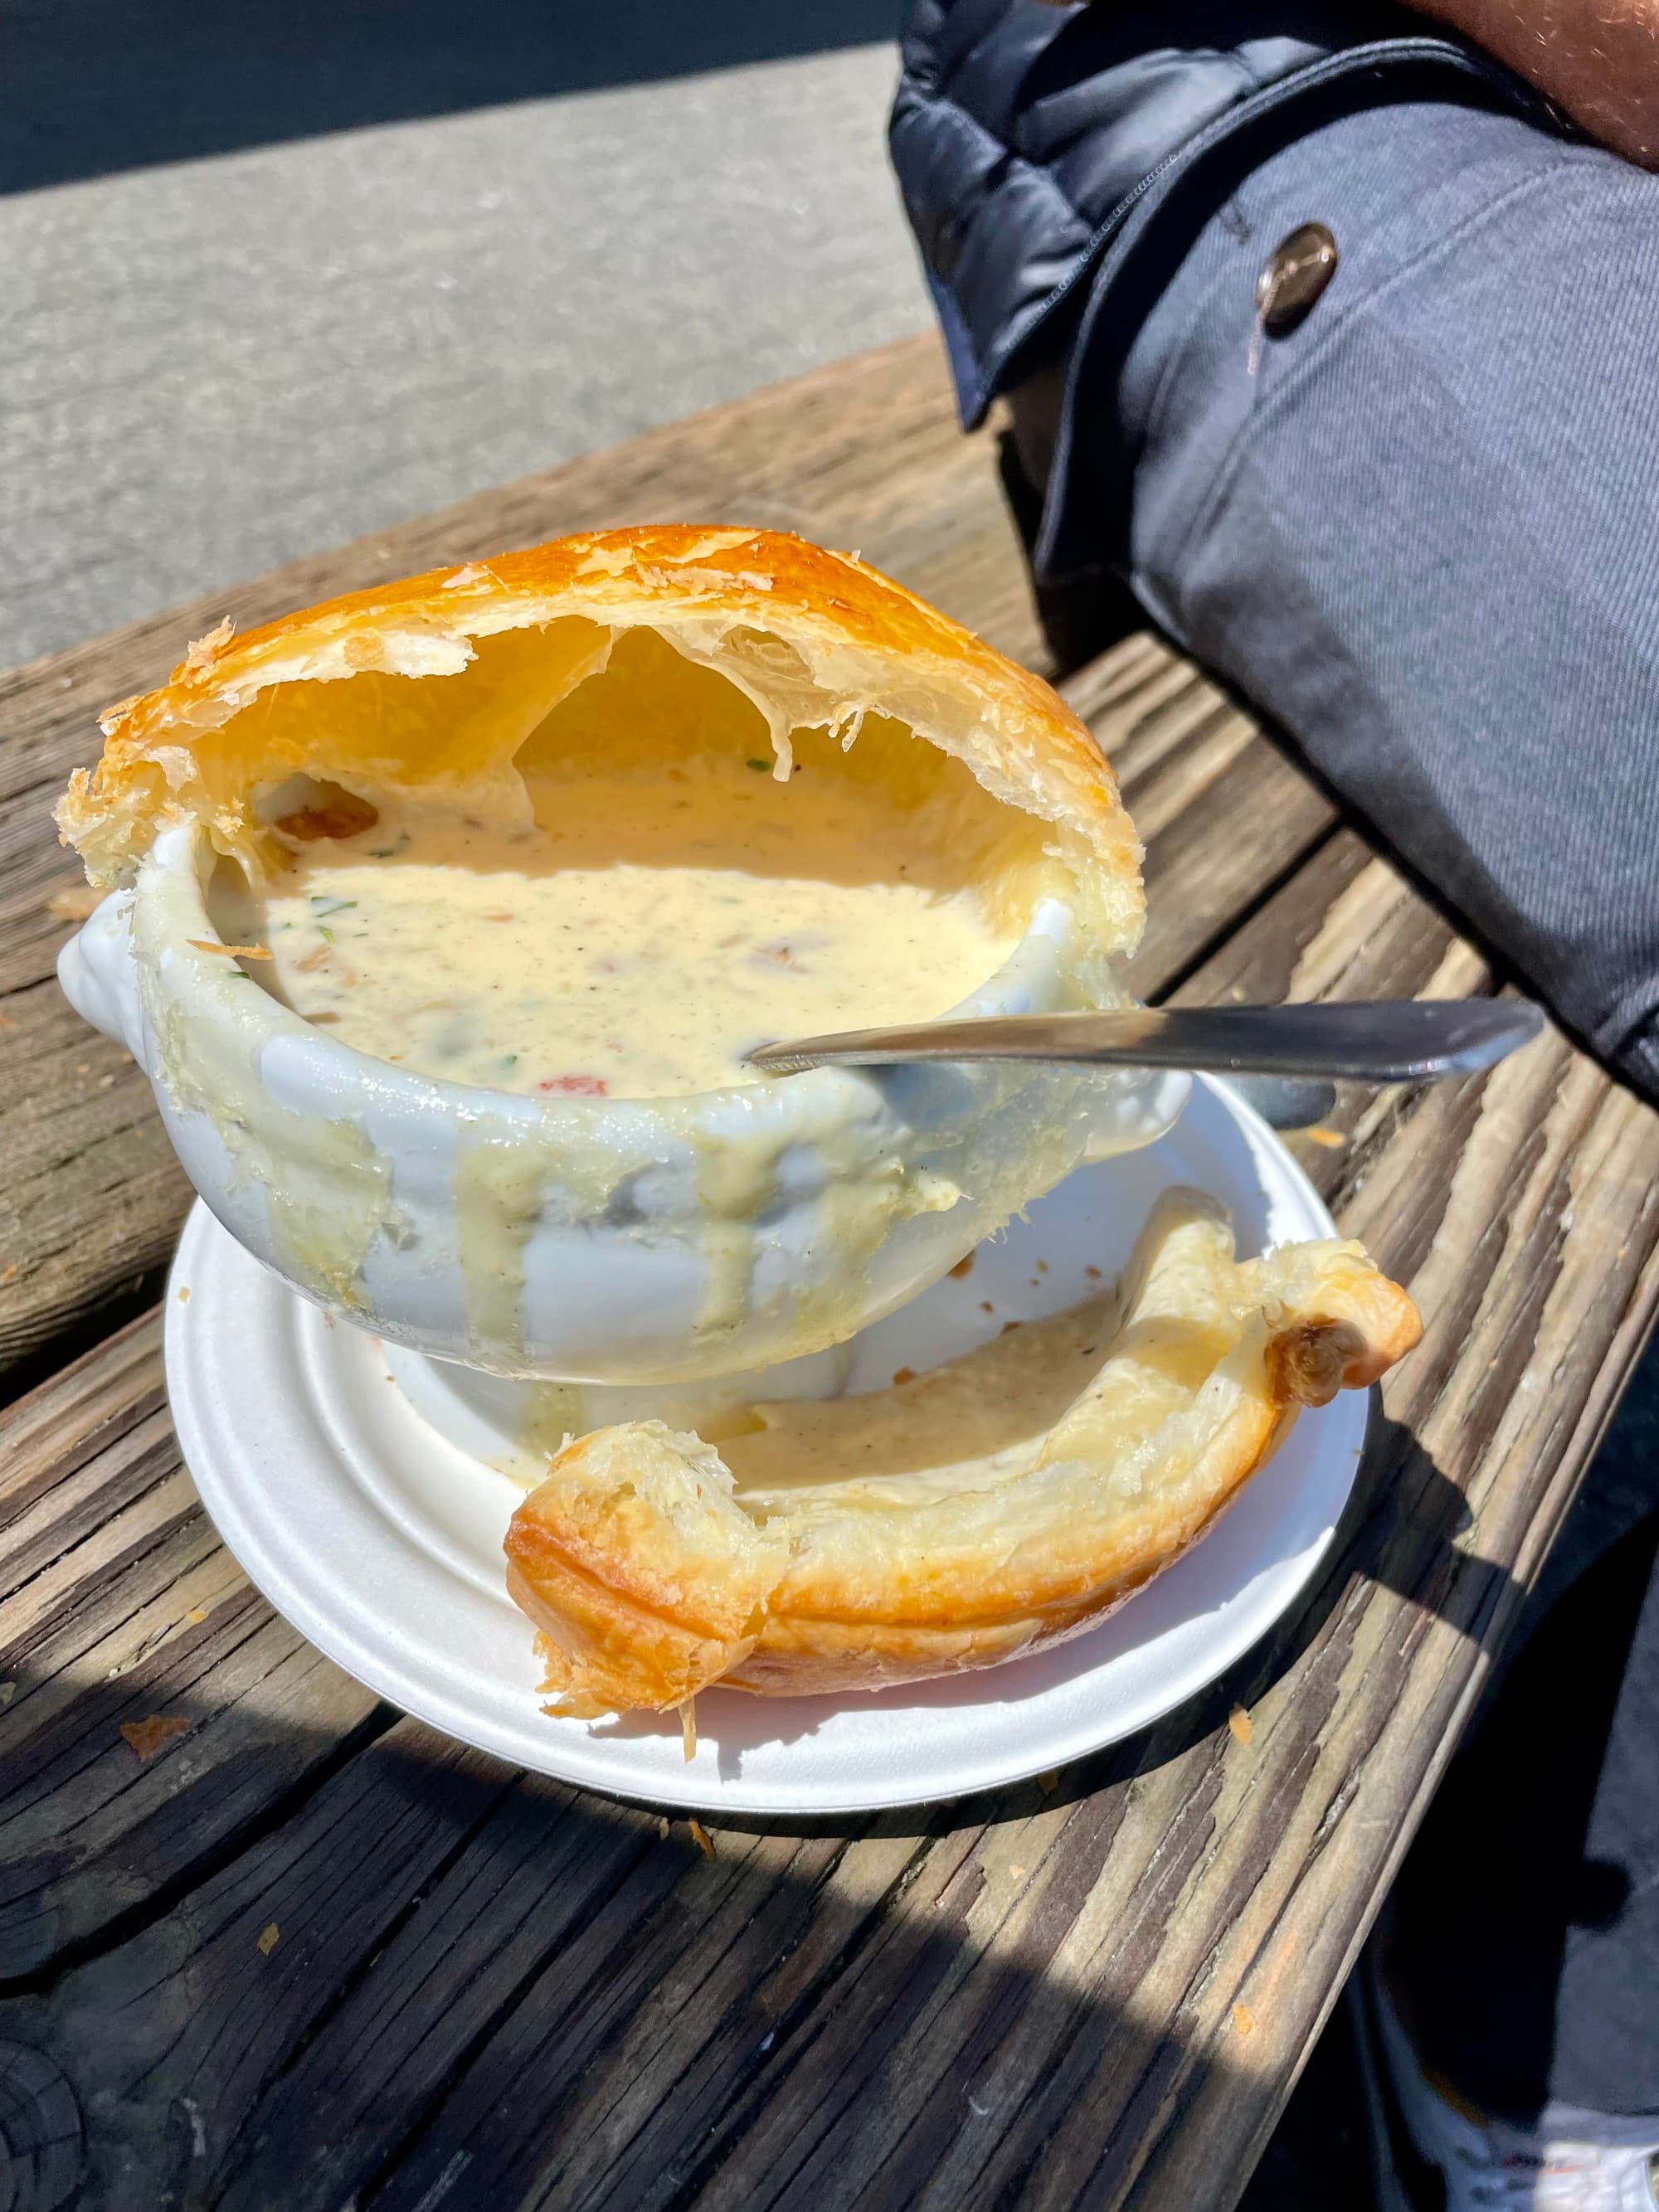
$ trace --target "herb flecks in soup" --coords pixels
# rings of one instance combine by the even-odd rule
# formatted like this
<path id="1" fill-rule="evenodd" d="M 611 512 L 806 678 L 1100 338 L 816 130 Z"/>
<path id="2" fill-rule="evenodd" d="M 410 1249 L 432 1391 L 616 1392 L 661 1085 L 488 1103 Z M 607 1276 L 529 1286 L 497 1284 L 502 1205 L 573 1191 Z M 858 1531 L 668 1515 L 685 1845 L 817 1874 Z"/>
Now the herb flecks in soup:
<path id="1" fill-rule="evenodd" d="M 646 1097 L 684 1094 L 760 1079 L 741 1064 L 744 1052 L 769 1039 L 940 1015 L 989 978 L 1012 950 L 1017 930 L 993 923 L 917 839 L 915 817 L 885 804 L 878 791 L 842 781 L 809 799 L 799 776 L 780 785 L 765 759 L 669 768 L 660 780 L 582 778 L 538 790 L 536 826 L 515 830 L 389 796 L 371 827 L 304 843 L 288 868 L 256 892 L 241 884 L 216 896 L 216 920 L 229 940 L 270 946 L 255 977 L 301 1015 L 361 1050 L 430 1076 L 524 1093 Z"/>

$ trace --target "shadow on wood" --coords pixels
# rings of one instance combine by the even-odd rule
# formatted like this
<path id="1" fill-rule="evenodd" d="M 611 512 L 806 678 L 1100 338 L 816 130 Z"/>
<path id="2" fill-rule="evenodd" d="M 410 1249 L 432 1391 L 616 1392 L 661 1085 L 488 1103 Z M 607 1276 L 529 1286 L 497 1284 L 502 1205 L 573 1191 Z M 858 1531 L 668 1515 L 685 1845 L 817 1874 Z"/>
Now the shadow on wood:
<path id="1" fill-rule="evenodd" d="M 1036 1787 L 1007 1796 L 993 1821 L 966 1808 L 856 1822 L 837 1836 L 737 1830 L 714 1820 L 711 1857 L 686 1826 L 512 1772 L 404 1721 L 324 1778 L 306 1802 L 125 1941 L 0 2008 L 0 2035 L 62 2074 L 87 2126 L 83 2211 L 143 2203 L 331 2212 L 342 2203 L 446 2206 L 908 2206 L 941 2189 L 953 2203 L 1119 2202 L 1203 2079 L 1238 2062 L 1246 2087 L 1249 2029 L 1236 2020 L 1170 2032 L 1162 2002 L 1137 1999 L 1167 1944 L 1156 1909 L 1093 1927 L 1086 1907 L 1124 1807 L 1110 1794 L 1067 1816 Z M 1155 1890 L 1172 1895 L 1205 1850 L 1210 1826 L 1199 1805 L 1159 1840 Z M 185 1732 L 154 1759 L 188 1758 Z"/>
<path id="2" fill-rule="evenodd" d="M 1495 1652 L 1524 1600 L 1525 1589 L 1504 1567 L 1461 1549 L 1457 1539 L 1473 1526 L 1464 1494 L 1403 1426 L 1375 1411 L 1364 1462 L 1324 1563 L 1302 1598 L 1255 1649 L 1208 1687 L 1143 1731 L 1046 1779 L 1054 1805 L 1074 1805 L 1183 1758 L 1205 1744 L 1218 1742 L 1235 1709 L 1252 1710 L 1323 1640 L 1344 1636 L 1345 1617 L 1376 1583 L 1410 1599 L 1426 1618 L 1439 1617 L 1459 1631 L 1488 1658 Z M 954 1816 L 994 1821 L 1021 1817 L 1031 1784 L 956 1801 Z M 787 1823 L 730 1815 L 726 1826 L 757 1833 L 842 1835 L 845 1823 L 792 1820 Z M 1310 1754 L 1328 1716 L 1304 1699 L 1296 1716 Z M 894 1823 L 913 1822 L 918 1836 L 932 1832 L 927 1814 L 899 1811 L 884 1817 Z"/>

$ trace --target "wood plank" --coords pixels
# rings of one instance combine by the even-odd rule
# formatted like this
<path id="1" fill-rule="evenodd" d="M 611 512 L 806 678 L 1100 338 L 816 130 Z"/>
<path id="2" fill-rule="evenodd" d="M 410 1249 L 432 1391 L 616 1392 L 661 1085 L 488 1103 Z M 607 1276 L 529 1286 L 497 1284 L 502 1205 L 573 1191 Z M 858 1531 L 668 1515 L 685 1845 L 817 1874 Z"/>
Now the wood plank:
<path id="1" fill-rule="evenodd" d="M 1037 1788 L 925 1816 L 721 1828 L 710 1865 L 676 1826 L 507 1771 L 389 1715 L 276 1620 L 218 1547 L 190 1491 L 160 1406 L 156 1319 L 137 1323 L 0 1419 L 0 1589 L 7 1592 L 0 1713 L 0 1972 L 19 1982 L 0 2029 L 61 2066 L 90 2122 L 87 2206 L 159 2201 L 253 2206 L 765 2205 L 1220 2204 L 1247 2173 L 1659 1304 L 1659 1123 L 1557 1038 L 1480 1082 L 1422 1092 L 1345 1093 L 1304 1160 L 1340 1212 L 1419 1292 L 1431 1332 L 1389 1389 L 1344 1534 L 1314 1592 L 1235 1675 L 1146 1737 Z M 1146 637 L 1135 637 L 1066 686 L 1115 761 L 1147 845 L 1154 918 L 1136 985 L 1193 1000 L 1491 988 L 1479 957 L 1350 831 L 1224 696 Z M 426 561 L 469 555 L 562 526 L 690 510 L 700 483 L 755 487 L 743 516 L 853 542 L 1017 651 L 1036 653 L 1018 562 L 981 454 L 956 439 L 930 349 L 920 343 L 814 379 L 502 495 L 363 546 L 248 587 L 242 619 Z M 88 703 L 150 680 L 218 602 L 56 659 L 8 685 L 15 742 L 0 744 L 0 981 L 26 1077 L 0 1129 L 0 1240 L 31 1263 L 0 1287 L 0 1356 L 52 1339 L 167 1249 L 184 1195 L 135 1071 L 75 1024 L 46 980 L 57 867 L 40 810 L 88 738 Z M 118 1726 L 157 1712 L 191 1725 L 142 1763 Z M 1255 1716 L 1249 1746 L 1221 1725 L 1236 1696 Z"/>
<path id="2" fill-rule="evenodd" d="M 1348 999 L 1485 995 L 1494 985 L 1483 957 L 1385 860 L 1373 854 L 1357 833 L 1345 829 L 1327 841 L 1289 883 L 1237 931 L 1172 995 L 1176 1003 L 1273 1002 L 1332 997 Z M 1409 1087 L 1340 1084 L 1334 1104 L 1316 1132 L 1282 1132 L 1286 1143 L 1333 1210 L 1339 1211 L 1361 1185 L 1378 1146 L 1421 1097 Z"/>
<path id="3" fill-rule="evenodd" d="M 840 1836 L 731 1832 L 712 1863 L 702 1857 L 682 1825 L 653 1843 L 579 1928 L 545 1879 L 548 1854 L 594 1859 L 592 1799 L 569 1808 L 574 1832 L 532 1830 L 519 1803 L 499 1813 L 428 1895 L 420 1927 L 393 1941 L 393 1973 L 414 2014 L 386 2034 L 386 1990 L 359 1984 L 327 2027 L 331 2051 L 359 2052 L 351 2076 L 330 2081 L 308 2065 L 260 2106 L 234 2165 L 226 2207 L 257 2208 L 270 2188 L 277 2146 L 300 2127 L 317 2126 L 331 2169 L 313 2202 L 348 2191 L 387 2140 L 380 2113 L 411 2087 L 422 2103 L 441 2094 L 459 2045 L 447 2032 L 412 2045 L 404 2028 L 431 2019 L 434 1978 L 475 2038 L 494 1995 L 495 2027 L 507 2011 L 520 2020 L 527 1978 L 540 2013 L 526 2079 L 536 2081 L 534 2099 L 508 2101 L 496 2122 L 521 2162 L 550 2142 L 550 2114 L 578 2097 L 585 2117 L 581 2132 L 604 2160 L 615 2203 L 644 2203 L 667 2177 L 659 2169 L 642 2188 L 624 2154 L 641 2120 L 658 2119 L 670 2170 L 686 2150 L 688 2106 L 705 2115 L 725 2100 L 798 1990 L 812 1989 L 861 1938 L 925 1850 L 918 1837 L 865 1823 L 854 1879 L 842 1871 L 848 1850 Z M 511 1929 L 515 1985 L 511 2008 L 502 2007 L 470 1942 L 495 1944 Z M 697 2078 L 681 2091 L 678 2116 L 660 2107 L 663 2064 L 691 2055 Z M 461 2201 L 489 2202 L 491 2178 L 468 2172 Z M 552 2184 L 558 2201 L 573 2202 L 563 2172 Z"/>
<path id="4" fill-rule="evenodd" d="M 1127 807 L 1146 848 L 1146 930 L 1127 978 L 1139 996 L 1154 1002 L 1291 868 L 1330 834 L 1337 821 L 1335 808 L 1219 687 L 1152 636 L 1139 632 L 1060 686 L 1115 766 Z"/>
<path id="5" fill-rule="evenodd" d="M 70 1008 L 52 979 L 33 982 L 0 1000 L 0 1040 L 12 1078 L 0 1106 L 0 1375 L 85 1323 L 167 1258 L 192 1194 L 161 1127 L 149 1085 L 124 1048 L 89 1028 Z"/>
<path id="6" fill-rule="evenodd" d="M 1389 1381 L 1351 1514 L 1312 1590 L 1234 1674 L 1145 1736 L 1036 1786 L 931 1814 L 850 1822 L 717 1824 L 712 1866 L 675 1830 L 543 1784 L 521 1784 L 403 1723 L 322 1776 L 280 1824 L 117 1947 L 0 2014 L 0 2032 L 47 2051 L 94 2118 L 87 2206 L 192 2190 L 229 2205 L 422 2207 L 744 2206 L 1222 2205 L 1248 2172 L 1659 1305 L 1659 1121 L 1554 1036 L 1480 1080 L 1343 1104 L 1345 1146 L 1308 1150 L 1350 1226 L 1413 1285 L 1429 1323 L 1424 1346 Z M 1479 960 L 1396 875 L 1346 831 L 1327 840 L 1180 988 L 1184 998 L 1486 988 Z M 109 1422 L 108 1381 L 86 1383 L 81 1435 Z M 1235 1700 L 1253 1717 L 1249 1745 L 1224 1726 Z M 39 1511 L 39 1470 L 19 1512 Z"/>
<path id="7" fill-rule="evenodd" d="M 183 1470 L 165 1406 L 159 1316 L 150 1313 L 0 1416 L 0 1981 L 12 1981 L 76 1954 L 215 1856 L 352 1745 L 394 1717 L 269 1610 L 220 1545 Z M 187 1730 L 143 1760 L 120 1729 L 157 1715 L 188 1723 Z"/>

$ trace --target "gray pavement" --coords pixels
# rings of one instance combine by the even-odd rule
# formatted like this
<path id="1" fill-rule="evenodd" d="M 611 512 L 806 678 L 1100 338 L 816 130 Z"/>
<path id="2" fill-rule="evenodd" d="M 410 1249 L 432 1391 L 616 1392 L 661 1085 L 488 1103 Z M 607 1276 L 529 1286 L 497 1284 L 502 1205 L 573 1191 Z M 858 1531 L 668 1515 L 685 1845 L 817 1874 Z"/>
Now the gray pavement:
<path id="1" fill-rule="evenodd" d="M 780 7 L 478 0 L 477 9 L 251 0 L 215 15 L 180 0 L 136 10 L 109 0 L 9 0 L 12 62 L 0 99 L 0 665 L 52 649 L 283 560 L 604 445 L 693 409 L 927 325 L 928 308 L 884 156 L 883 127 L 896 63 L 878 0 L 792 0 Z"/>

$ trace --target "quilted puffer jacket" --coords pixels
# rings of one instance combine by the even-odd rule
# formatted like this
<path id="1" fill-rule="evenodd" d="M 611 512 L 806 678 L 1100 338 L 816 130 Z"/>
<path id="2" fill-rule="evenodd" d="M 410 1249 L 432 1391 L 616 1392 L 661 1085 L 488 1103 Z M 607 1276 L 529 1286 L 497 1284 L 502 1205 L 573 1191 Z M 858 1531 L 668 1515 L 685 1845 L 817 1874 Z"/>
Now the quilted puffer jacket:
<path id="1" fill-rule="evenodd" d="M 1340 103 L 1431 94 L 1513 107 L 1539 118 L 1543 104 L 1500 65 L 1419 16 L 1376 0 L 1118 0 L 1059 7 L 1042 0 L 913 0 L 890 135 L 891 155 L 943 323 L 964 427 L 976 426 L 994 398 L 1067 356 L 1085 316 L 1093 322 L 1135 242 L 1161 204 L 1229 146 L 1297 129 Z M 1052 568 L 1057 535 L 1052 514 L 1044 532 Z"/>

